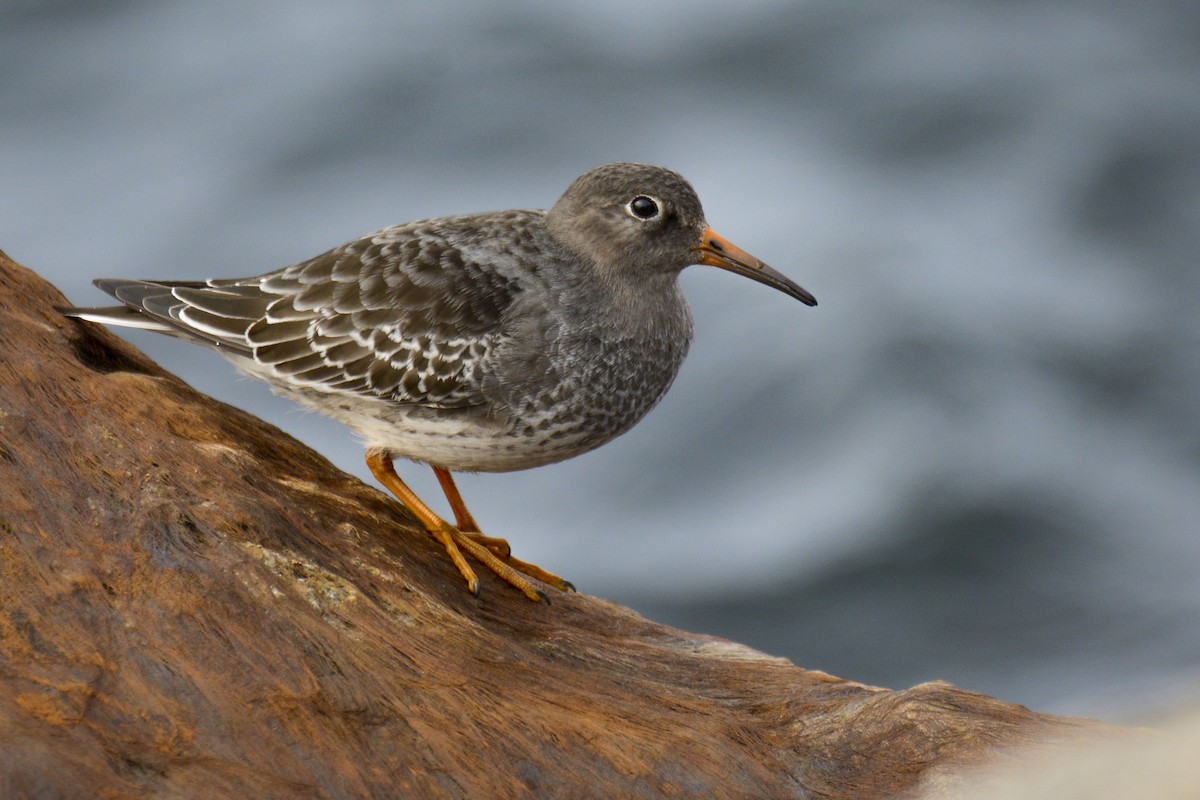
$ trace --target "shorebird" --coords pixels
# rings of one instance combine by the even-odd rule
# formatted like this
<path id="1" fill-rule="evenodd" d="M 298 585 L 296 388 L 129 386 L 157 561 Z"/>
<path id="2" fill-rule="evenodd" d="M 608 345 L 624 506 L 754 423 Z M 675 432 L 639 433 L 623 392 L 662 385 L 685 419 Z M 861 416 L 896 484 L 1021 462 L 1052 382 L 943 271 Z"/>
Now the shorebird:
<path id="1" fill-rule="evenodd" d="M 94 283 L 123 304 L 115 307 L 64 309 L 69 316 L 112 325 L 148 329 L 210 346 L 245 373 L 268 382 L 276 391 L 344 422 L 366 442 L 368 467 L 444 548 L 474 594 L 480 582 L 465 552 L 533 600 L 548 600 L 534 580 L 565 591 L 575 588 L 561 577 L 512 556 L 507 540 L 483 535 L 455 486 L 452 471 L 515 471 L 557 462 L 592 450 L 629 430 L 663 397 L 680 368 L 692 338 L 693 322 L 677 277 L 693 263 L 719 267 L 775 288 L 812 307 L 817 300 L 803 288 L 710 229 L 692 185 L 676 173 L 654 165 L 617 163 L 593 168 L 576 179 L 550 210 L 517 210 L 434 218 L 385 228 L 302 262 L 255 277 L 194 282 L 102 279 Z M 431 465 L 454 514 L 454 525 L 435 513 L 397 475 L 392 460 L 399 457 Z"/>

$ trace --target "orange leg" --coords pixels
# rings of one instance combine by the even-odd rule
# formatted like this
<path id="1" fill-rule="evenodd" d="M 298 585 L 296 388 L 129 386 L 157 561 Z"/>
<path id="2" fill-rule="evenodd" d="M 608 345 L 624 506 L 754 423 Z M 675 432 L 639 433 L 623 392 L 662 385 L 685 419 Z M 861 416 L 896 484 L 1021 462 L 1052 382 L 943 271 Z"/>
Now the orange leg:
<path id="1" fill-rule="evenodd" d="M 451 559 L 467 583 L 469 590 L 477 596 L 479 592 L 479 580 L 463 554 L 464 550 L 534 602 L 549 599 L 513 566 L 502 561 L 485 546 L 473 540 L 440 517 L 403 483 L 395 471 L 390 454 L 382 449 L 370 449 L 367 454 L 366 461 L 374 476 L 399 499 L 404 506 L 422 523 L 433 538 L 442 544 Z"/>
<path id="2" fill-rule="evenodd" d="M 454 513 L 458 529 L 466 537 L 485 547 L 501 560 L 526 575 L 565 591 L 575 591 L 575 587 L 570 582 L 531 563 L 516 558 L 511 555 L 511 548 L 505 539 L 483 535 L 463 500 L 450 471 L 433 465 L 433 470 Z"/>
<path id="3" fill-rule="evenodd" d="M 511 554 L 511 548 L 505 539 L 485 536 L 480 532 L 480 528 L 467 508 L 463 500 L 450 471 L 434 465 L 432 468 L 454 513 L 456 527 L 465 535 L 488 548 L 502 560 L 508 559 Z"/>

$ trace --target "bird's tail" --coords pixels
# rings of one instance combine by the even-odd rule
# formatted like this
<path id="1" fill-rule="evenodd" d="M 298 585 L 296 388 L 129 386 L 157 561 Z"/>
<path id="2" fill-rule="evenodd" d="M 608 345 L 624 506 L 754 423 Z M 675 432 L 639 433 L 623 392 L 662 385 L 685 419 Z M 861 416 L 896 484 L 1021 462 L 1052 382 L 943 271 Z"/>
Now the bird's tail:
<path id="1" fill-rule="evenodd" d="M 220 289 L 202 282 L 128 280 L 124 279 L 96 279 L 93 284 L 125 305 L 121 306 L 81 308 L 74 307 L 57 309 L 68 317 L 110 325 L 153 331 L 217 347 L 230 354 L 247 355 L 252 351 L 245 339 L 245 330 L 257 314 L 239 317 L 230 313 L 205 314 L 203 309 L 189 313 L 189 301 L 180 298 L 195 295 L 204 299 L 214 294 L 217 302 L 223 299 L 248 299 L 242 295 L 249 291 L 252 304 L 261 304 L 263 314 L 268 300 L 253 286 L 242 289 Z M 211 319 L 207 321 L 199 318 L 206 316 Z"/>
<path id="2" fill-rule="evenodd" d="M 92 322 L 123 327 L 142 329 L 171 334 L 176 332 L 172 327 L 141 312 L 128 306 L 110 306 L 106 307 L 56 307 L 58 311 L 66 316 Z"/>

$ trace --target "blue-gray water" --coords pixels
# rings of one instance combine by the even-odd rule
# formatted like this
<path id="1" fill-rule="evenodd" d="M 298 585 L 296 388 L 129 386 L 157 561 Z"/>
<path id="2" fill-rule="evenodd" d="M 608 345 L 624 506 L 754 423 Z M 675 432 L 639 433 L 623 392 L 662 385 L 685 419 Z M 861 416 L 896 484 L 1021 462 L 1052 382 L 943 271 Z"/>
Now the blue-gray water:
<path id="1" fill-rule="evenodd" d="M 1194 2 L 796 2 L 563 4 L 545 0 L 445 4 L 282 2 L 8 2 L 0 10 L 0 248 L 38 270 L 82 305 L 104 300 L 88 283 L 93 276 L 189 278 L 248 275 L 289 263 L 390 223 L 432 215 L 548 204 L 585 168 L 611 160 L 651 160 L 681 171 L 698 187 L 713 228 L 815 292 L 822 305 L 812 310 L 766 288 L 702 266 L 684 273 L 699 332 L 691 356 L 668 399 L 629 435 L 585 458 L 523 474 L 467 476 L 461 486 L 486 530 L 511 537 L 519 554 L 660 620 L 726 636 L 848 678 L 897 687 L 934 677 L 1047 710 L 1120 716 L 1178 693 L 1195 701 L 1200 675 L 1200 7 Z M 264 415 L 368 481 L 360 446 L 339 425 L 294 409 L 210 354 L 160 337 L 130 334 L 137 345 L 206 392 Z M 437 485 L 415 464 L 402 473 L 432 499 Z"/>

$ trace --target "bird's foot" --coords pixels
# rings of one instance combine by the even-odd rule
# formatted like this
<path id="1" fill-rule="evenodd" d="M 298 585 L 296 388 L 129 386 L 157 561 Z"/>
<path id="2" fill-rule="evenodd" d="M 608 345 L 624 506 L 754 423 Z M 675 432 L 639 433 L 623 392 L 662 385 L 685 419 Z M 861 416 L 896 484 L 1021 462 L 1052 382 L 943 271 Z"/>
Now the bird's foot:
<path id="1" fill-rule="evenodd" d="M 467 553 L 506 582 L 519 590 L 532 601 L 549 603 L 549 597 L 533 585 L 529 578 L 541 581 L 564 591 L 574 591 L 573 585 L 558 576 L 530 563 L 512 557 L 510 548 L 505 540 L 486 536 L 476 531 L 463 532 L 447 523 L 429 530 L 432 536 L 443 545 L 452 561 L 466 581 L 470 591 L 478 597 L 479 591 L 479 579 L 463 554 Z"/>
<path id="2" fill-rule="evenodd" d="M 562 591 L 576 591 L 573 584 L 559 576 L 529 562 L 514 557 L 511 553 L 511 545 L 503 538 L 487 536 L 478 531 L 462 530 L 460 534 L 485 548 L 501 562 L 512 568 L 517 572 L 551 586 Z"/>
<path id="3" fill-rule="evenodd" d="M 462 535 L 485 547 L 495 555 L 500 561 L 507 561 L 511 555 L 511 547 L 506 539 L 495 537 L 486 536 L 476 529 L 471 529 L 460 527 L 459 529 Z"/>
<path id="4" fill-rule="evenodd" d="M 367 454 L 367 463 L 375 477 L 411 512 L 420 520 L 433 538 L 441 543 L 473 594 L 479 595 L 479 579 L 462 553 L 467 553 L 490 569 L 499 577 L 520 591 L 531 600 L 549 602 L 549 598 L 530 582 L 530 577 L 564 591 L 574 591 L 573 585 L 563 579 L 536 566 L 512 557 L 507 540 L 483 535 L 467 509 L 448 469 L 434 466 L 434 470 L 454 511 L 457 527 L 445 521 L 427 506 L 396 474 L 390 452 L 381 448 L 370 448 Z"/>

